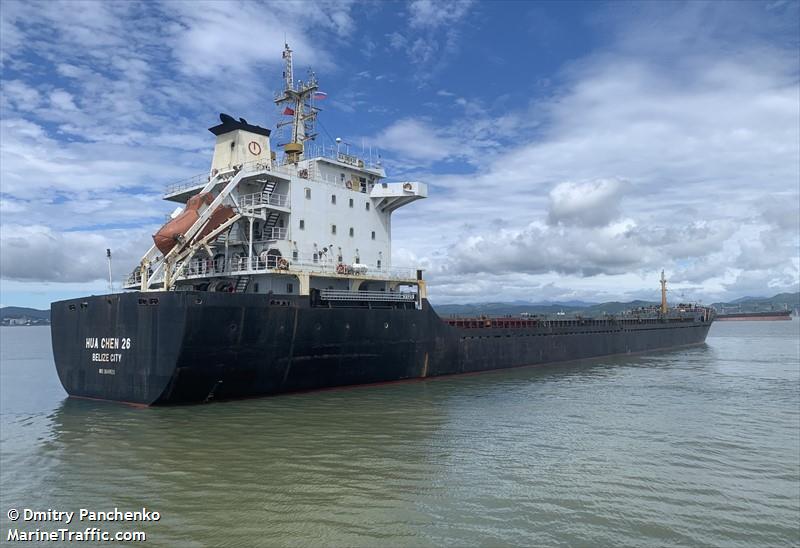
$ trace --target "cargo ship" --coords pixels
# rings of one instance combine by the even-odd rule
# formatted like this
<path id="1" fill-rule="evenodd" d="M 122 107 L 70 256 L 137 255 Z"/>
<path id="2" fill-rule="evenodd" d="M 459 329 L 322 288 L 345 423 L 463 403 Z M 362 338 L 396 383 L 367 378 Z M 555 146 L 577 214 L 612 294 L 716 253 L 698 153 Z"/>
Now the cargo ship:
<path id="1" fill-rule="evenodd" d="M 785 310 L 764 311 L 742 312 L 721 312 L 716 315 L 716 319 L 720 321 L 782 321 L 787 320 L 792 321 L 791 310 Z"/>
<path id="2" fill-rule="evenodd" d="M 427 378 L 671 348 L 704 342 L 715 315 L 712 309 L 691 305 L 667 306 L 663 271 L 661 307 L 601 318 L 440 318 L 428 300 L 423 269 L 394 267 L 391 255 L 391 213 L 428 196 L 427 184 L 417 181 L 390 182 L 380 162 L 354 155 L 339 140 L 328 149 L 314 147 L 314 129 L 322 93 L 313 72 L 304 80 L 294 80 L 291 48 L 284 49 L 284 90 L 274 98 L 279 113 L 285 117 L 277 126 L 290 129 L 287 143 L 271 149 L 271 130 L 224 114 L 210 131 L 216 138 L 210 171 L 168 187 L 164 199 L 181 204 L 153 238 L 153 244 L 125 281 L 125 292 L 55 302 L 51 305 L 53 354 L 59 378 L 70 396 L 148 405 L 205 402 L 352 385 Z"/>

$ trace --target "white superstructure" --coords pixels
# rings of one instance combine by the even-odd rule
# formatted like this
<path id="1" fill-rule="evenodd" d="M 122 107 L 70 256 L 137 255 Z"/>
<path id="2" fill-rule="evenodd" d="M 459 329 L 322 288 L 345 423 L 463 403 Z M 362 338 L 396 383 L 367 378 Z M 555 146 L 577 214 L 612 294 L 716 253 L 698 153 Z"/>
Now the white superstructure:
<path id="1" fill-rule="evenodd" d="M 306 142 L 314 138 L 314 122 L 319 111 L 313 99 L 319 88 L 312 72 L 307 83 L 293 80 L 291 49 L 285 47 L 285 89 L 275 102 L 291 120 L 280 124 L 291 125 L 291 136 L 280 155 L 271 149 L 270 130 L 222 114 L 220 124 L 209 129 L 217 136 L 210 172 L 168 187 L 165 199 L 189 205 L 173 213 L 173 218 L 154 237 L 156 242 L 126 282 L 126 288 L 143 290 L 197 290 L 306 295 L 317 289 L 333 300 L 353 297 L 404 300 L 425 297 L 421 271 L 391 266 L 391 214 L 395 209 L 428 195 L 426 184 L 419 182 L 388 182 L 382 167 L 341 151 L 308 155 Z"/>

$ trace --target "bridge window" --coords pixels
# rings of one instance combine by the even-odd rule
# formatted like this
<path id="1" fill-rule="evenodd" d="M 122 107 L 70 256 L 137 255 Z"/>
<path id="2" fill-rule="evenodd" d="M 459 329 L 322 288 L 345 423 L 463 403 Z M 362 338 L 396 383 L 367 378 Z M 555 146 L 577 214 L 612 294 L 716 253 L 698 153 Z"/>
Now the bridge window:
<path id="1" fill-rule="evenodd" d="M 331 226 L 331 232 L 332 234 L 336 234 L 336 225 L 334 224 L 332 225 Z"/>
<path id="2" fill-rule="evenodd" d="M 370 203 L 368 202 L 366 202 L 365 207 L 366 211 L 370 211 Z"/>
<path id="3" fill-rule="evenodd" d="M 304 230 L 305 226 L 305 222 L 302 218 L 300 221 L 299 219 L 299 228 L 300 230 Z"/>
<path id="4" fill-rule="evenodd" d="M 377 261 L 377 269 L 381 270 L 381 261 L 379 258 Z"/>
<path id="5" fill-rule="evenodd" d="M 354 201 L 351 197 L 349 200 L 349 207 L 352 208 L 354 207 Z"/>
<path id="6" fill-rule="evenodd" d="M 351 227 L 349 229 L 349 236 L 352 237 L 354 236 L 354 229 L 355 228 Z"/>
<path id="7" fill-rule="evenodd" d="M 305 189 L 305 198 L 307 199 L 311 199 L 311 189 L 307 187 Z"/>
<path id="8" fill-rule="evenodd" d="M 332 204 L 336 204 L 336 195 L 334 194 L 332 195 L 331 196 L 331 202 Z"/>
<path id="9" fill-rule="evenodd" d="M 376 235 L 375 231 L 372 231 L 371 234 L 371 239 L 374 240 L 376 239 Z"/>
<path id="10" fill-rule="evenodd" d="M 286 289 L 287 291 L 287 293 L 293 293 L 293 284 L 291 283 L 287 283 Z"/>

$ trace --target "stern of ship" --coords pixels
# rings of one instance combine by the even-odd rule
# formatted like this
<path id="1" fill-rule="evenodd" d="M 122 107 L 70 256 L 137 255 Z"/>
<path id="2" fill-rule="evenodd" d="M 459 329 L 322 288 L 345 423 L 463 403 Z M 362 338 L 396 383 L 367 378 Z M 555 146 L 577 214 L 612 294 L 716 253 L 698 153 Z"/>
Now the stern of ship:
<path id="1" fill-rule="evenodd" d="M 177 361 L 180 353 L 186 321 L 187 299 L 193 296 L 179 292 L 131 292 L 81 298 L 56 302 L 51 305 L 51 334 L 55 364 L 61 383 L 70 396 L 148 405 L 155 403 L 168 389 L 175 374 Z"/>

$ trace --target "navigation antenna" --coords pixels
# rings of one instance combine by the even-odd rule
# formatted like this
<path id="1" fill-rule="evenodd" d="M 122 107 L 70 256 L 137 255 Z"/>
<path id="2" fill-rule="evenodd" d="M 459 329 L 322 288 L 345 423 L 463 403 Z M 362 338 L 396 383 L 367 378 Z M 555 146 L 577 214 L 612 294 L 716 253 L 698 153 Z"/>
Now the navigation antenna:
<path id="1" fill-rule="evenodd" d="M 296 163 L 302 158 L 304 150 L 304 141 L 315 139 L 314 126 L 319 109 L 313 105 L 314 95 L 318 89 L 318 85 L 315 74 L 310 70 L 308 74 L 308 81 L 294 81 L 293 72 L 292 51 L 286 42 L 282 56 L 285 62 L 284 78 L 285 90 L 274 99 L 277 106 L 286 106 L 281 113 L 293 119 L 277 123 L 278 128 L 291 125 L 291 134 L 290 141 L 284 145 L 287 163 Z"/>
<path id="2" fill-rule="evenodd" d="M 106 257 L 107 257 L 108 269 L 109 283 L 109 287 L 110 293 L 114 293 L 113 285 L 112 268 L 111 255 L 111 251 L 108 247 L 106 251 L 107 252 Z"/>
<path id="3" fill-rule="evenodd" d="M 664 270 L 662 270 L 661 275 L 660 284 L 661 282 L 661 313 L 666 315 L 667 311 L 667 289 L 666 287 L 667 281 L 665 277 Z"/>

